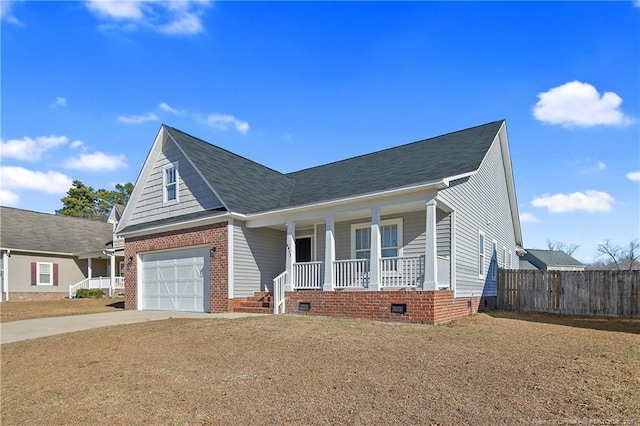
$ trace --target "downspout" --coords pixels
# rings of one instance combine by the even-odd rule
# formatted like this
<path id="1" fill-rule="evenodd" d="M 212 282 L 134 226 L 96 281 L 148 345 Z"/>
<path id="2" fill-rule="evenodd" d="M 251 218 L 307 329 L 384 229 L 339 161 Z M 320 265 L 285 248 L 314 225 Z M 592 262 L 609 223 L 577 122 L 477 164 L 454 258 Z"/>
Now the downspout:
<path id="1" fill-rule="evenodd" d="M 2 283 L 5 293 L 5 301 L 8 302 L 9 300 L 9 282 L 8 278 L 9 272 L 8 262 L 10 254 L 10 250 L 8 249 L 4 251 L 2 258 L 3 262 L 2 269 L 2 277 L 3 283 Z M 0 298 L 1 300 L 1 295 Z"/>

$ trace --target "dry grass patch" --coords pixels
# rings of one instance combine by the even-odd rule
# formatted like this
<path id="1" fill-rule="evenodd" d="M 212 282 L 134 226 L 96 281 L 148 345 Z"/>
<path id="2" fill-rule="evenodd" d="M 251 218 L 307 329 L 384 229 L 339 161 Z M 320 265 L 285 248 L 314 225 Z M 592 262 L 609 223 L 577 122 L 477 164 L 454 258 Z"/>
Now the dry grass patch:
<path id="1" fill-rule="evenodd" d="M 546 420 L 640 421 L 640 336 L 633 332 L 608 331 L 539 322 L 534 315 L 505 318 L 477 315 L 448 326 L 404 325 L 287 315 L 229 320 L 174 319 L 106 328 L 2 345 L 1 424 L 152 424 L 157 425 L 274 424 L 520 424 Z M 640 329 L 640 321 L 631 322 L 631 331 Z"/>
<path id="2" fill-rule="evenodd" d="M 111 312 L 124 309 L 124 301 L 121 299 L 115 299 L 104 298 L 100 299 L 67 299 L 53 300 L 31 301 L 12 301 L 5 303 L 0 303 L 0 322 L 5 322 L 37 318 L 107 312 Z"/>

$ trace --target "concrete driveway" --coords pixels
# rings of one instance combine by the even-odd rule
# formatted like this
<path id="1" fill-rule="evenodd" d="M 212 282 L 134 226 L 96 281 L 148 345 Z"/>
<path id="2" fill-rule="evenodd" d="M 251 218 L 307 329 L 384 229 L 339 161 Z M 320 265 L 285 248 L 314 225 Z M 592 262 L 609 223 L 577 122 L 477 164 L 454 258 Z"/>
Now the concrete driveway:
<path id="1" fill-rule="evenodd" d="M 216 314 L 167 311 L 132 311 L 126 311 L 90 314 L 33 319 L 9 322 L 0 324 L 0 344 L 22 341 L 42 337 L 73 332 L 101 327 L 135 323 L 173 318 L 193 318 L 208 319 L 221 318 L 230 319 L 254 316 L 262 316 L 266 314 L 236 313 L 222 313 Z"/>

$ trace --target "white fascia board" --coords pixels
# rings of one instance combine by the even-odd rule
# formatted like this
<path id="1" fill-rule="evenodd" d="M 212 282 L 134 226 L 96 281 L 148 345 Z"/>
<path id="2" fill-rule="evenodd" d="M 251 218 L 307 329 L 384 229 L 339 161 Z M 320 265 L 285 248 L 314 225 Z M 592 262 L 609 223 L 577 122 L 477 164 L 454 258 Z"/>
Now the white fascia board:
<path id="1" fill-rule="evenodd" d="M 162 232 L 166 232 L 191 228 L 204 225 L 219 223 L 227 221 L 235 215 L 227 213 L 213 217 L 208 217 L 184 221 L 172 224 L 155 226 L 136 231 L 127 232 L 118 234 L 118 236 L 127 237 L 134 237 L 147 235 Z"/>
<path id="2" fill-rule="evenodd" d="M 72 253 L 60 252 L 42 251 L 13 248 L 8 248 L 0 247 L 0 251 L 8 251 L 18 253 L 40 254 L 51 255 L 70 256 L 74 256 L 76 255 Z"/>
<path id="3" fill-rule="evenodd" d="M 511 214 L 515 235 L 516 245 L 523 246 L 523 241 L 519 216 L 519 211 L 517 201 L 517 197 L 515 189 L 515 185 L 507 135 L 505 122 L 501 127 L 499 132 L 505 177 L 507 182 L 508 196 L 511 209 Z"/>
<path id="4" fill-rule="evenodd" d="M 222 198 L 212 186 L 208 180 L 204 177 L 198 167 L 196 167 L 192 160 L 186 154 L 180 145 L 173 137 L 170 132 L 166 132 L 168 136 L 187 160 L 190 164 L 207 186 L 222 204 L 224 208 L 228 211 L 230 211 L 230 209 Z"/>
<path id="5" fill-rule="evenodd" d="M 126 205 L 121 218 L 114 233 L 117 233 L 126 226 L 130 216 L 144 188 L 143 182 L 147 181 L 150 174 L 161 150 L 163 138 L 166 132 L 162 124 L 142 167 L 134 185 L 134 189 Z"/>
<path id="6" fill-rule="evenodd" d="M 398 200 L 393 200 L 389 202 L 384 202 L 384 199 L 392 196 L 400 196 L 430 190 L 436 192 L 449 186 L 444 179 L 440 180 L 412 186 L 343 198 L 316 203 L 253 214 L 246 214 L 247 226 L 251 228 L 276 225 L 284 223 L 294 215 L 298 219 L 304 219 L 316 217 L 323 217 L 327 214 L 336 214 L 348 212 L 357 209 L 370 207 L 371 203 L 375 200 L 377 206 L 382 207 L 390 205 L 398 204 Z"/>

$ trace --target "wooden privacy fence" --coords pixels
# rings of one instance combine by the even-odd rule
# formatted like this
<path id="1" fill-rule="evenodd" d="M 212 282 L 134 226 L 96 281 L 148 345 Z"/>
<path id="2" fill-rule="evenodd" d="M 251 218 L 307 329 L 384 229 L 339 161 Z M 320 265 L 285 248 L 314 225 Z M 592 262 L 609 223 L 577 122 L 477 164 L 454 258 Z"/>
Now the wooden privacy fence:
<path id="1" fill-rule="evenodd" d="M 499 271 L 497 309 L 577 315 L 623 317 L 640 317 L 640 271 L 621 271 L 591 270 L 579 272 L 568 271 L 500 270 Z"/>

